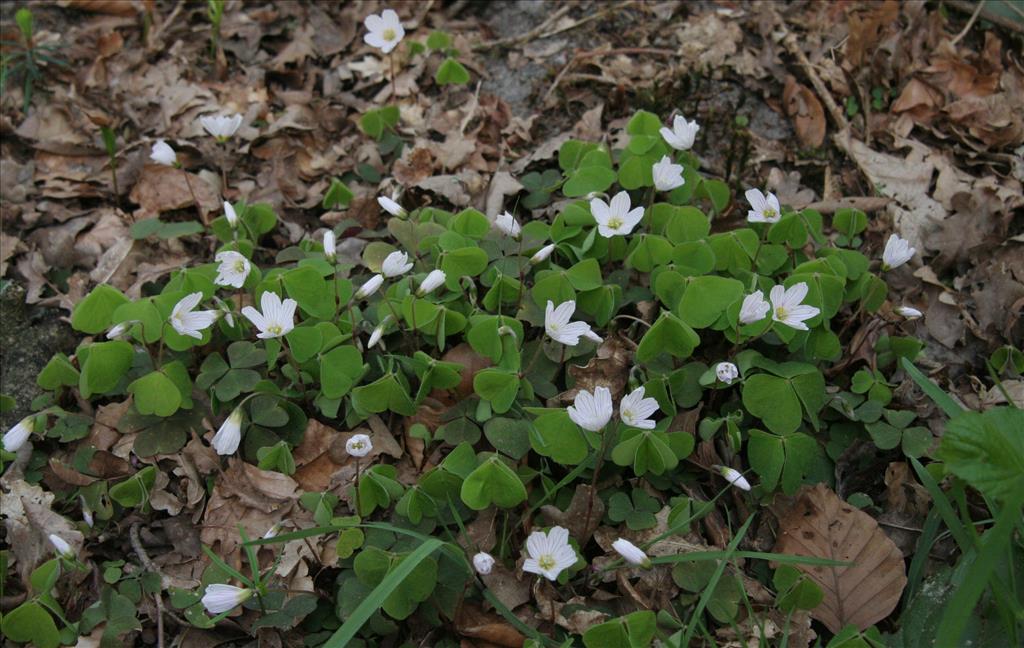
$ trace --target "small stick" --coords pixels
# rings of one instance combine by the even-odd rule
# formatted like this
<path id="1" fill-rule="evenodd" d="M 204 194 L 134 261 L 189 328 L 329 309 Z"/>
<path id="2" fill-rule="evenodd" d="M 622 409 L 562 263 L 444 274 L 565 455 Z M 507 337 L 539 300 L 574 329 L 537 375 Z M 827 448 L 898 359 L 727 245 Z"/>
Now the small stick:
<path id="1" fill-rule="evenodd" d="M 183 168 L 181 168 L 182 173 L 194 204 L 201 221 L 205 227 L 209 225 L 206 217 L 205 212 L 200 205 L 195 194 L 189 179 L 189 173 Z"/>
<path id="2" fill-rule="evenodd" d="M 149 557 L 142 545 L 139 533 L 139 523 L 134 523 L 130 529 L 130 541 L 133 548 L 144 568 L 149 571 L 158 575 L 161 583 L 161 589 L 153 595 L 157 609 L 157 644 L 158 648 L 164 648 L 165 644 L 164 639 L 164 627 L 163 618 L 164 610 L 162 601 L 163 581 L 163 575 Z"/>

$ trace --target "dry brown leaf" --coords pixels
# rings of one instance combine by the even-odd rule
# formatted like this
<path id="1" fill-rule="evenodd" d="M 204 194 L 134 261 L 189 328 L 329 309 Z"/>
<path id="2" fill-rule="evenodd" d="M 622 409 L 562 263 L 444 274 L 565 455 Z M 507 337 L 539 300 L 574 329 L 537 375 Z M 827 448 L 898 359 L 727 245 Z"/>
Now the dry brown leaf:
<path id="1" fill-rule="evenodd" d="M 156 217 L 163 212 L 186 208 L 194 208 L 189 188 L 189 184 L 205 214 L 217 211 L 221 208 L 221 203 L 213 188 L 198 176 L 179 169 L 158 165 L 146 165 L 138 182 L 132 189 L 128 199 L 140 205 L 138 216 L 142 218 Z M 187 183 L 185 177 L 186 173 L 188 177 Z"/>
<path id="2" fill-rule="evenodd" d="M 455 629 L 462 636 L 485 641 L 493 645 L 511 648 L 520 648 L 525 642 L 525 638 L 521 633 L 495 613 L 485 612 L 474 603 L 464 603 L 459 609 L 455 619 Z"/>
<path id="3" fill-rule="evenodd" d="M 824 110 L 819 100 L 809 88 L 798 83 L 793 75 L 788 75 L 783 92 L 783 101 L 786 112 L 792 121 L 799 141 L 804 147 L 817 148 L 821 146 L 824 141 L 826 126 L 826 120 Z"/>
<path id="4" fill-rule="evenodd" d="M 53 546 L 48 539 L 49 534 L 58 535 L 70 545 L 76 554 L 81 550 L 85 537 L 65 518 L 52 510 L 55 494 L 45 491 L 37 485 L 29 484 L 21 479 L 14 479 L 9 475 L 0 481 L 3 491 L 0 495 L 0 504 L 7 533 L 5 540 L 18 565 L 18 571 L 23 583 L 28 583 L 31 571 L 43 560 L 52 556 Z"/>
<path id="5" fill-rule="evenodd" d="M 570 365 L 568 371 L 574 379 L 574 387 L 558 396 L 562 403 L 571 403 L 579 390 L 593 391 L 597 386 L 606 386 L 611 392 L 613 400 L 618 400 L 623 394 L 627 383 L 629 371 L 632 366 L 633 353 L 629 346 L 617 336 L 610 336 L 601 343 L 592 359 L 584 366 Z"/>
<path id="6" fill-rule="evenodd" d="M 824 596 L 822 603 L 811 612 L 812 617 L 822 622 L 834 633 L 847 624 L 853 624 L 862 630 L 887 617 L 895 608 L 907 583 L 903 558 L 899 549 L 885 534 L 871 516 L 843 501 L 823 483 L 811 487 L 802 487 L 789 511 L 782 512 L 779 522 L 779 537 L 773 551 L 785 554 L 806 556 L 851 562 L 851 566 L 841 567 L 813 565 L 795 565 L 822 589 Z"/>

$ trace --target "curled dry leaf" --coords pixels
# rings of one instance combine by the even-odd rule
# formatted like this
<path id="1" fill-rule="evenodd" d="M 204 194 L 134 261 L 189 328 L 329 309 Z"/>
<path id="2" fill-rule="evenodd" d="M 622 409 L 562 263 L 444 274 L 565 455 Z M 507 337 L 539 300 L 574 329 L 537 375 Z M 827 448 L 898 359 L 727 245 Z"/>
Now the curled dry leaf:
<path id="1" fill-rule="evenodd" d="M 2 510 L 7 534 L 5 540 L 18 564 L 18 571 L 23 583 L 28 583 L 30 573 L 38 564 L 52 556 L 53 548 L 46 536 L 56 534 L 66 541 L 77 553 L 83 545 L 84 537 L 67 519 L 52 510 L 55 495 L 21 479 L 3 479 L 3 491 L 0 495 L 0 510 Z"/>
<path id="2" fill-rule="evenodd" d="M 568 371 L 574 377 L 575 387 L 560 394 L 559 399 L 565 403 L 571 403 L 579 390 L 593 391 L 597 386 L 606 386 L 611 392 L 613 400 L 618 400 L 624 393 L 633 357 L 633 352 L 622 339 L 616 336 L 606 338 L 598 348 L 594 356 L 586 366 L 570 365 Z"/>
<path id="3" fill-rule="evenodd" d="M 804 147 L 813 148 L 820 147 L 824 141 L 826 126 L 826 120 L 824 110 L 819 100 L 809 88 L 798 83 L 791 74 L 787 77 L 783 93 L 783 100 L 786 112 L 792 121 L 799 141 Z"/>
<path id="4" fill-rule="evenodd" d="M 895 608 L 907 583 L 903 558 L 899 548 L 885 534 L 872 517 L 842 500 L 823 483 L 802 488 L 791 507 L 780 515 L 779 538 L 773 551 L 780 553 L 813 557 L 852 563 L 847 566 L 795 565 L 822 589 L 824 596 L 822 603 L 811 611 L 811 616 L 821 621 L 833 634 L 848 624 L 853 624 L 862 630 L 887 617 Z"/>
<path id="5" fill-rule="evenodd" d="M 471 603 L 465 603 L 460 607 L 455 619 L 456 630 L 461 636 L 483 641 L 488 645 L 500 646 L 510 648 L 518 648 L 525 643 L 525 637 L 511 625 L 493 612 L 486 612 L 476 605 Z"/>

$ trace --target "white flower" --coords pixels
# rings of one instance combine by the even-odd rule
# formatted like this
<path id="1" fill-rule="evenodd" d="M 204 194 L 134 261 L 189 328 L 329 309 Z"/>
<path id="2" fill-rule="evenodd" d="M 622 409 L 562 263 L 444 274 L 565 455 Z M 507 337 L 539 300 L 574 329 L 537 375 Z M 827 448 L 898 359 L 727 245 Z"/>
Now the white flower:
<path id="1" fill-rule="evenodd" d="M 740 309 L 739 320 L 740 324 L 750 324 L 764 319 L 768 314 L 771 308 L 770 304 L 765 300 L 762 291 L 759 290 L 745 297 Z"/>
<path id="2" fill-rule="evenodd" d="M 631 542 L 623 538 L 619 538 L 612 543 L 612 547 L 627 563 L 647 568 L 651 568 L 651 561 L 645 552 Z"/>
<path id="3" fill-rule="evenodd" d="M 670 156 L 664 155 L 661 160 L 653 165 L 652 169 L 652 173 L 654 184 L 657 190 L 662 191 L 670 191 L 679 187 L 685 184 L 685 180 L 682 176 L 683 169 L 683 165 L 673 164 Z"/>
<path id="4" fill-rule="evenodd" d="M 378 290 L 384 281 L 384 277 L 378 273 L 368 280 L 356 291 L 355 296 L 356 299 L 363 299 L 372 295 Z"/>
<path id="5" fill-rule="evenodd" d="M 628 235 L 641 220 L 644 213 L 643 207 L 638 207 L 630 211 L 631 202 L 628 192 L 622 190 L 611 199 L 609 205 L 597 197 L 590 201 L 591 212 L 598 226 L 598 233 L 607 239 L 617 235 Z"/>
<path id="6" fill-rule="evenodd" d="M 776 196 L 770 192 L 762 194 L 760 190 L 752 188 L 745 193 L 745 197 L 750 204 L 752 209 L 748 211 L 747 220 L 750 222 L 760 222 L 773 223 L 778 222 L 781 218 L 781 210 L 779 202 Z"/>
<path id="7" fill-rule="evenodd" d="M 446 273 L 440 269 L 435 269 L 428 274 L 421 283 L 417 291 L 417 295 L 421 297 L 432 292 L 446 281 Z"/>
<path id="8" fill-rule="evenodd" d="M 367 344 L 367 349 L 372 348 L 378 344 L 383 335 L 386 323 L 386 320 L 381 322 L 378 326 L 373 329 Z"/>
<path id="9" fill-rule="evenodd" d="M 382 263 L 381 272 L 385 278 L 392 278 L 400 276 L 406 273 L 413 268 L 413 263 L 408 261 L 408 254 L 404 252 L 396 251 L 389 254 Z"/>
<path id="10" fill-rule="evenodd" d="M 902 316 L 908 319 L 916 319 L 921 317 L 923 313 L 917 309 L 907 306 L 903 306 L 896 308 L 897 313 Z"/>
<path id="11" fill-rule="evenodd" d="M 126 334 L 131 328 L 131 327 L 140 322 L 140 320 L 127 320 L 114 325 L 114 326 L 109 329 L 106 335 L 106 338 L 111 340 L 118 339 Z"/>
<path id="12" fill-rule="evenodd" d="M 210 135 L 215 137 L 218 141 L 223 142 L 234 135 L 242 123 L 242 117 L 239 113 L 231 116 L 224 115 L 208 116 L 200 116 L 200 122 L 203 127 Z"/>
<path id="13" fill-rule="evenodd" d="M 567 408 L 570 419 L 584 429 L 595 432 L 602 430 L 610 420 L 613 414 L 613 406 L 610 390 L 606 387 L 600 386 L 595 388 L 593 394 L 584 390 L 579 390 L 574 399 L 574 405 Z"/>
<path id="14" fill-rule="evenodd" d="M 589 329 L 580 336 L 599 344 L 604 340 L 592 330 L 588 328 Z"/>
<path id="15" fill-rule="evenodd" d="M 261 297 L 262 314 L 250 305 L 242 309 L 242 313 L 261 332 L 256 336 L 261 339 L 277 338 L 287 334 L 294 328 L 294 315 L 297 304 L 295 300 L 288 298 L 282 301 L 278 295 L 270 291 L 265 291 Z"/>
<path id="16" fill-rule="evenodd" d="M 579 338 L 591 332 L 590 326 L 582 321 L 570 322 L 571 317 L 574 312 L 576 303 L 572 300 L 562 303 L 556 308 L 552 301 L 548 300 L 545 311 L 545 331 L 550 338 L 562 344 L 569 346 L 575 346 L 579 344 Z M 600 342 L 599 336 L 596 341 Z"/>
<path id="17" fill-rule="evenodd" d="M 903 265 L 914 256 L 916 249 L 910 246 L 909 241 L 900 237 L 896 234 L 892 234 L 887 241 L 883 254 L 883 260 L 882 269 L 887 271 Z"/>
<path id="18" fill-rule="evenodd" d="M 4 451 L 13 453 L 17 451 L 28 439 L 34 431 L 35 424 L 32 416 L 24 418 L 5 433 L 2 439 L 2 446 Z"/>
<path id="19" fill-rule="evenodd" d="M 787 289 L 780 285 L 775 286 L 771 289 L 769 297 L 772 305 L 772 319 L 798 330 L 809 330 L 803 322 L 814 317 L 819 314 L 820 308 L 801 304 L 808 292 L 808 285 L 804 282 L 800 282 Z"/>
<path id="20" fill-rule="evenodd" d="M 369 436 L 365 434 L 355 434 L 346 441 L 346 452 L 353 457 L 360 458 L 367 456 L 373 449 L 373 445 Z"/>
<path id="21" fill-rule="evenodd" d="M 529 262 L 532 266 L 538 264 L 548 259 L 556 247 L 556 243 L 552 243 L 543 247 L 539 250 L 530 258 Z"/>
<path id="22" fill-rule="evenodd" d="M 169 321 L 174 329 L 181 335 L 201 339 L 202 337 L 201 331 L 207 329 L 215 322 L 219 315 L 217 311 L 212 310 L 198 311 L 192 311 L 199 303 L 203 296 L 201 292 L 194 292 L 181 299 L 174 307 L 170 316 Z"/>
<path id="23" fill-rule="evenodd" d="M 94 517 L 93 512 L 88 506 L 83 496 L 81 499 L 83 520 L 89 528 L 94 528 Z"/>
<path id="24" fill-rule="evenodd" d="M 512 214 L 506 211 L 495 217 L 494 225 L 499 231 L 508 236 L 516 238 L 521 234 L 521 227 Z"/>
<path id="25" fill-rule="evenodd" d="M 327 230 L 324 235 L 323 241 L 324 253 L 327 260 L 333 263 L 336 258 L 336 238 L 333 230 Z"/>
<path id="26" fill-rule="evenodd" d="M 674 117 L 672 130 L 663 126 L 659 131 L 664 141 L 673 148 L 679 150 L 688 150 L 693 146 L 697 133 L 700 127 L 696 121 L 688 122 L 681 114 Z"/>
<path id="27" fill-rule="evenodd" d="M 721 466 L 719 469 L 720 474 L 732 485 L 743 490 L 747 491 L 751 490 L 751 486 L 744 476 L 738 471 L 729 467 Z"/>
<path id="28" fill-rule="evenodd" d="M 489 575 L 492 571 L 493 567 L 495 563 L 495 559 L 489 554 L 485 552 L 479 552 L 474 555 L 472 560 L 475 570 L 482 575 Z"/>
<path id="29" fill-rule="evenodd" d="M 381 196 L 376 199 L 383 210 L 395 216 L 404 217 L 407 213 L 405 209 L 395 201 L 389 198 Z"/>
<path id="30" fill-rule="evenodd" d="M 235 251 L 223 251 L 216 254 L 215 259 L 220 264 L 217 270 L 218 274 L 214 281 L 215 284 L 222 286 L 230 286 L 236 288 L 242 287 L 251 269 L 251 265 L 248 259 L 243 255 Z"/>
<path id="31" fill-rule="evenodd" d="M 535 530 L 527 539 L 527 549 L 529 556 L 524 562 L 523 571 L 542 575 L 552 581 L 556 580 L 562 571 L 574 565 L 577 561 L 577 554 L 569 542 L 569 531 L 561 526 L 555 526 L 547 533 Z"/>
<path id="32" fill-rule="evenodd" d="M 150 158 L 155 162 L 162 165 L 171 166 L 176 165 L 177 161 L 176 154 L 172 147 L 166 143 L 163 139 L 158 139 L 152 146 Z"/>
<path id="33" fill-rule="evenodd" d="M 273 539 L 281 532 L 283 524 L 282 522 L 277 522 L 261 537 L 264 539 Z"/>
<path id="34" fill-rule="evenodd" d="M 75 553 L 69 543 L 59 536 L 55 534 L 50 534 L 48 537 L 56 552 L 59 556 L 70 559 L 74 557 Z"/>
<path id="35" fill-rule="evenodd" d="M 247 588 L 241 588 L 225 584 L 209 584 L 206 589 L 201 601 L 209 614 L 217 615 L 226 612 L 243 603 L 251 597 L 253 592 Z"/>
<path id="36" fill-rule="evenodd" d="M 223 206 L 225 217 L 230 227 L 234 229 L 238 224 L 238 218 L 237 213 L 233 206 L 228 201 L 224 201 Z"/>
<path id="37" fill-rule="evenodd" d="M 716 365 L 715 370 L 718 380 L 726 384 L 731 384 L 739 375 L 739 371 L 736 365 L 730 362 L 721 362 Z"/>
<path id="38" fill-rule="evenodd" d="M 644 398 L 645 388 L 641 386 L 622 398 L 619 407 L 620 418 L 626 425 L 641 429 L 653 429 L 656 424 L 649 417 L 658 410 L 659 406 L 657 400 L 653 398 Z"/>
<path id="39" fill-rule="evenodd" d="M 380 49 L 385 54 L 390 53 L 404 37 L 405 31 L 395 11 L 387 8 L 380 15 L 372 14 L 365 18 L 364 24 L 368 31 L 363 40 L 370 46 Z"/>
<path id="40" fill-rule="evenodd" d="M 237 449 L 240 443 L 241 437 L 241 427 L 243 420 L 242 408 L 237 407 L 222 424 L 214 436 L 211 441 L 211 445 L 219 455 L 229 455 L 234 453 Z"/>

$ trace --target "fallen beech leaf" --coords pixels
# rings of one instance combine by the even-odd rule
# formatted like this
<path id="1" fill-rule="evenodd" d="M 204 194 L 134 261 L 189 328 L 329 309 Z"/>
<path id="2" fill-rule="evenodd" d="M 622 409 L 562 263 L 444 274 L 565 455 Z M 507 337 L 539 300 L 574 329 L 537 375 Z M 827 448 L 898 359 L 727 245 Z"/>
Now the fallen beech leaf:
<path id="1" fill-rule="evenodd" d="M 824 141 L 826 126 L 826 121 L 823 108 L 819 100 L 809 88 L 798 83 L 791 74 L 786 80 L 783 95 L 783 100 L 786 112 L 793 122 L 798 139 L 804 147 L 815 148 L 820 147 Z"/>
<path id="2" fill-rule="evenodd" d="M 824 598 L 821 604 L 811 611 L 811 616 L 820 621 L 834 634 L 847 624 L 853 624 L 862 630 L 887 617 L 895 608 L 907 583 L 901 550 L 885 534 L 872 517 L 840 499 L 833 491 L 822 483 L 812 487 L 802 487 L 790 509 L 780 516 L 780 535 L 773 551 L 785 554 L 808 556 L 851 562 L 849 566 L 796 565 L 824 591 Z"/>
<path id="3" fill-rule="evenodd" d="M 66 541 L 76 553 L 81 549 L 85 537 L 65 518 L 52 510 L 55 495 L 23 480 L 6 478 L 1 481 L 4 491 L 0 495 L 0 509 L 3 513 L 7 534 L 5 540 L 17 562 L 19 575 L 24 583 L 29 583 L 29 574 L 39 563 L 53 556 L 53 546 L 47 538 L 48 534 L 56 534 Z"/>
<path id="4" fill-rule="evenodd" d="M 494 613 L 486 613 L 477 606 L 470 603 L 464 603 L 456 615 L 455 624 L 457 632 L 462 636 L 482 640 L 495 645 L 511 648 L 518 648 L 525 643 L 525 637 L 509 624 Z"/>
<path id="5" fill-rule="evenodd" d="M 205 213 L 219 211 L 222 204 L 213 188 L 198 176 L 175 168 L 155 165 L 146 165 L 137 184 L 132 189 L 128 199 L 140 205 L 139 217 L 154 217 L 165 211 L 187 208 L 194 209 L 189 184 Z M 184 175 L 188 174 L 188 185 Z"/>

